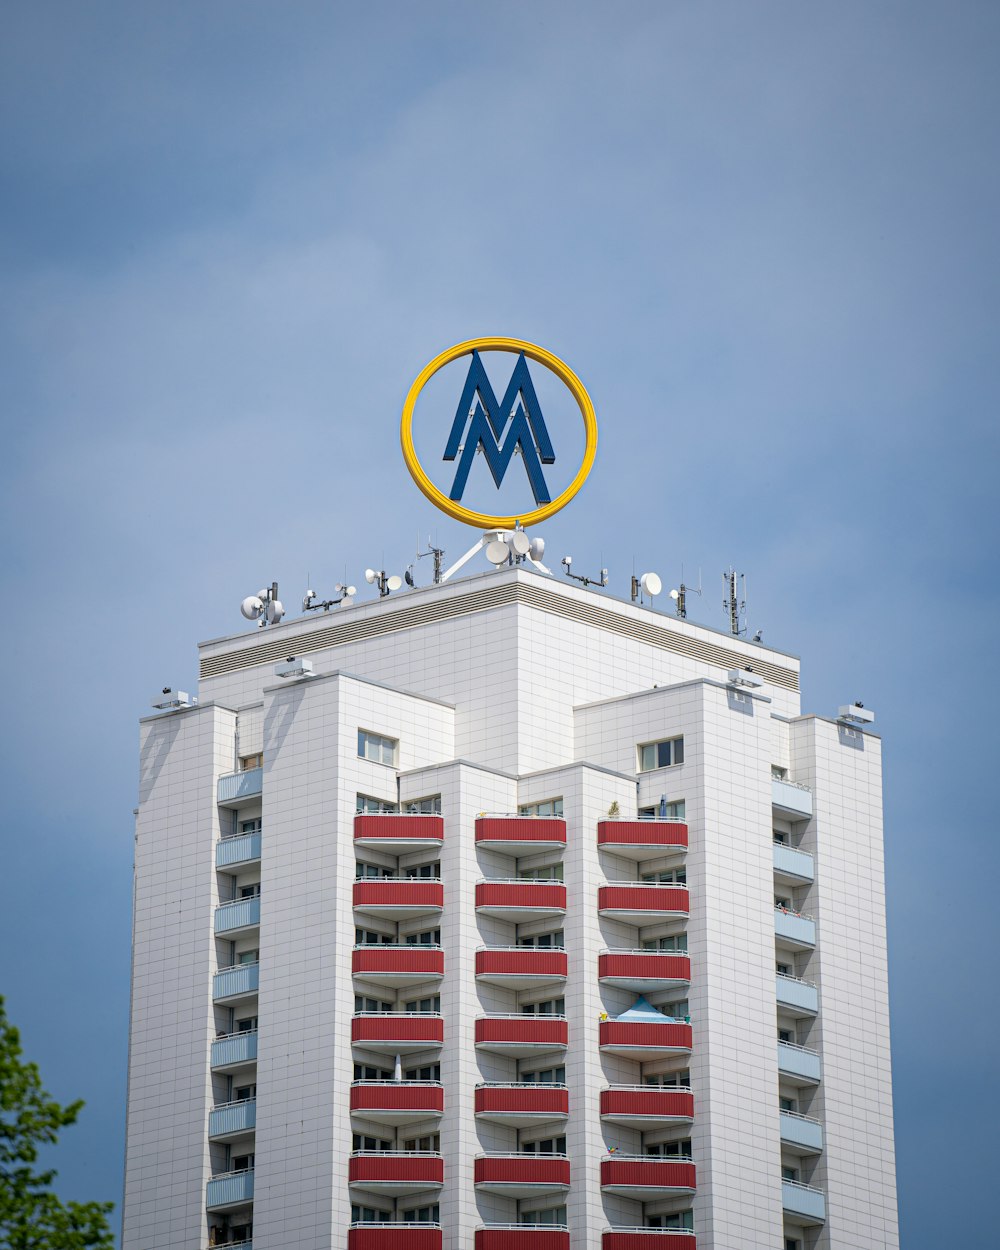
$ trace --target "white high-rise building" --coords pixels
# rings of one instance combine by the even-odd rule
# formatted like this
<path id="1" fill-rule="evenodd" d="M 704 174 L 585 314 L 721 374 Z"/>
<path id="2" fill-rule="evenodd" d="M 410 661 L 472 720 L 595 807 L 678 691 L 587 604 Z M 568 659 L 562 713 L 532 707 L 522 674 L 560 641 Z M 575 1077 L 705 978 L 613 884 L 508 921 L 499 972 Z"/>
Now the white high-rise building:
<path id="1" fill-rule="evenodd" d="M 142 721 L 123 1250 L 196 1250 L 226 1242 L 264 1250 L 861 1250 L 897 1246 L 882 855 L 880 740 L 856 721 L 800 713 L 798 660 L 774 649 L 513 567 L 202 644 L 199 702 Z"/>

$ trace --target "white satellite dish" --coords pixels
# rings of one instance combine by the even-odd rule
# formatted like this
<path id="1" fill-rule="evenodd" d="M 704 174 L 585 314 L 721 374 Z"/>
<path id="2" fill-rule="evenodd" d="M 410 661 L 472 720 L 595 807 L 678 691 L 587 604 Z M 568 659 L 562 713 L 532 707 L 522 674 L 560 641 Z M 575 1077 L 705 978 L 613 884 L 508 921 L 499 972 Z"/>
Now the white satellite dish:
<path id="1" fill-rule="evenodd" d="M 509 545 L 516 555 L 521 556 L 527 556 L 531 547 L 531 542 L 527 535 L 523 530 L 517 530 L 510 536 Z"/>
<path id="2" fill-rule="evenodd" d="M 374 584 L 377 579 L 377 574 L 373 569 L 369 568 L 365 570 L 365 579 L 368 584 Z"/>
<path id="3" fill-rule="evenodd" d="M 392 575 L 387 580 L 386 584 L 389 591 L 395 591 L 401 588 L 403 584 L 402 578 L 397 575 Z"/>
<path id="4" fill-rule="evenodd" d="M 345 587 L 341 587 L 347 597 L 354 597 L 357 593 L 357 588 L 350 585 Z"/>
<path id="5" fill-rule="evenodd" d="M 242 615 L 247 619 L 252 621 L 260 619 L 264 611 L 264 604 L 260 596 L 252 595 L 247 597 L 242 601 L 240 609 Z"/>
<path id="6" fill-rule="evenodd" d="M 269 590 L 266 586 L 257 592 L 257 597 L 263 601 L 267 600 L 269 594 Z"/>
<path id="7" fill-rule="evenodd" d="M 654 573 L 644 573 L 640 580 L 640 584 L 643 591 L 651 597 L 653 597 L 660 593 L 662 589 L 662 583 L 660 577 Z"/>
<path id="8" fill-rule="evenodd" d="M 677 601 L 679 597 L 679 591 L 675 588 L 669 592 L 669 596 L 672 600 Z"/>
<path id="9" fill-rule="evenodd" d="M 269 623 L 276 624 L 281 620 L 285 613 L 283 606 L 279 600 L 273 599 L 268 601 L 265 608 L 265 616 Z"/>
<path id="10" fill-rule="evenodd" d="M 487 544 L 485 551 L 488 560 L 498 567 L 507 562 L 510 554 L 506 543 L 497 540 L 493 540 Z"/>
<path id="11" fill-rule="evenodd" d="M 535 537 L 530 540 L 529 549 L 529 555 L 532 560 L 536 561 L 540 561 L 544 555 L 545 547 L 545 540 L 541 537 Z"/>

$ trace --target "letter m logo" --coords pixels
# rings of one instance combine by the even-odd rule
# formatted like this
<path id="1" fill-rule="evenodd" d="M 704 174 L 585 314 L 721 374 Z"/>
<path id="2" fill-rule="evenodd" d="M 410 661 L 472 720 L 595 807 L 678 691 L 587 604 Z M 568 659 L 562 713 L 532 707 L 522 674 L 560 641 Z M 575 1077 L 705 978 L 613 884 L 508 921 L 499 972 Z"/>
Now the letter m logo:
<path id="1" fill-rule="evenodd" d="M 475 349 L 443 459 L 459 461 L 450 495 L 451 500 L 461 501 L 475 455 L 481 446 L 495 483 L 499 489 L 515 451 L 520 450 L 536 505 L 552 501 L 540 465 L 554 463 L 555 457 L 524 354 L 520 353 L 502 400 L 498 402 L 478 353 Z"/>

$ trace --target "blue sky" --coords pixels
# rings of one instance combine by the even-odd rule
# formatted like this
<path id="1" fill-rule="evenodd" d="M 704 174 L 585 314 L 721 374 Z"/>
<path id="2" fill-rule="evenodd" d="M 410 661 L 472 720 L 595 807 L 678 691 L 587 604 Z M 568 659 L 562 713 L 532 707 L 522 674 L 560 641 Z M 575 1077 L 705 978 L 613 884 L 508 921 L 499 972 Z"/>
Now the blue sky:
<path id="1" fill-rule="evenodd" d="M 731 563 L 748 574 L 751 628 L 803 658 L 804 707 L 826 713 L 857 697 L 876 709 L 885 744 L 887 857 L 900 1207 L 907 1250 L 972 1241 L 995 1223 L 989 1203 L 997 1098 L 995 713 L 986 659 L 997 616 L 998 116 L 1000 11 L 993 3 L 473 4 L 73 3 L 9 0 L 0 37 L 0 381 L 8 648 L 0 990 L 54 1093 L 89 1103 L 57 1153 L 66 1196 L 121 1197 L 136 722 L 161 684 L 194 685 L 196 641 L 240 628 L 239 600 L 275 577 L 295 605 L 310 578 L 322 595 L 369 564 L 401 570 L 429 531 L 456 557 L 471 534 L 438 514 L 413 489 L 396 448 L 398 413 L 412 377 L 439 349 L 476 334 L 509 334 L 542 343 L 568 360 L 588 384 L 602 427 L 597 469 L 577 504 L 541 528 L 552 552 L 571 551 L 580 572 L 610 567 L 613 593 L 625 595 L 632 566 L 705 583 L 691 617 L 723 627 L 721 571 Z"/>

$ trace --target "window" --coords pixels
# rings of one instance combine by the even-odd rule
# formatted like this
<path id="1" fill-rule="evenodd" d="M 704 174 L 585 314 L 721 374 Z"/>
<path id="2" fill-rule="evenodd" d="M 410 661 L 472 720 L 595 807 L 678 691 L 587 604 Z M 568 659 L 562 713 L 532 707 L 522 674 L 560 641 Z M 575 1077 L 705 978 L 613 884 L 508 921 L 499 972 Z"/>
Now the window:
<path id="1" fill-rule="evenodd" d="M 377 931 L 355 928 L 355 946 L 367 945 L 394 944 L 394 940 L 393 936 L 384 934 Z"/>
<path id="2" fill-rule="evenodd" d="M 645 1154 L 666 1158 L 683 1159 L 691 1159 L 691 1139 L 682 1139 L 675 1141 L 653 1144 L 645 1147 Z"/>
<path id="3" fill-rule="evenodd" d="M 567 1209 L 566 1205 L 533 1210 L 522 1210 L 517 1221 L 522 1224 L 566 1226 Z"/>
<path id="4" fill-rule="evenodd" d="M 670 739 L 638 745 L 639 771 L 644 772 L 666 767 L 682 764 L 684 760 L 684 740 L 682 736 Z"/>
<path id="5" fill-rule="evenodd" d="M 640 879 L 644 882 L 675 884 L 686 884 L 686 869 L 682 868 L 642 873 Z"/>
<path id="6" fill-rule="evenodd" d="M 647 1075 L 643 1077 L 643 1084 L 671 1088 L 677 1088 L 686 1089 L 690 1088 L 690 1073 L 688 1069 L 676 1072 Z"/>
<path id="7" fill-rule="evenodd" d="M 262 828 L 262 817 L 256 817 L 256 818 L 240 821 L 239 830 L 240 834 L 247 834 L 260 833 Z"/>
<path id="8" fill-rule="evenodd" d="M 682 799 L 668 802 L 664 801 L 654 806 L 640 808 L 638 812 L 639 819 L 655 819 L 684 820 L 686 816 L 686 801 Z"/>
<path id="9" fill-rule="evenodd" d="M 359 729 L 358 734 L 358 757 L 394 767 L 396 763 L 396 756 L 398 744 L 397 740 Z"/>
<path id="10" fill-rule="evenodd" d="M 258 1024 L 258 1018 L 257 1015 L 240 1019 L 236 1021 L 236 1032 L 253 1032 L 257 1030 Z"/>
<path id="11" fill-rule="evenodd" d="M 799 1239 L 795 1238 L 785 1238 L 784 1244 L 785 1250 L 801 1250 L 801 1243 Z"/>
<path id="12" fill-rule="evenodd" d="M 436 1133 L 416 1138 L 403 1140 L 403 1151 L 418 1151 L 437 1152 L 440 1148 L 440 1135 Z"/>
<path id="13" fill-rule="evenodd" d="M 406 1080 L 423 1081 L 440 1081 L 441 1072 L 440 1067 L 440 1062 L 428 1065 L 406 1069 L 404 1075 Z"/>
<path id="14" fill-rule="evenodd" d="M 798 1104 L 796 1099 L 783 1096 L 779 1098 L 779 1107 L 781 1111 L 793 1113 L 797 1112 L 797 1108 Z"/>
<path id="15" fill-rule="evenodd" d="M 361 814 L 397 814 L 399 809 L 397 803 L 362 794 L 356 794 L 356 813 Z"/>
<path id="16" fill-rule="evenodd" d="M 380 1139 L 373 1137 L 354 1133 L 352 1137 L 352 1147 L 353 1151 L 384 1152 L 393 1150 L 393 1143 L 387 1139 Z"/>
<path id="17" fill-rule="evenodd" d="M 243 899 L 248 898 L 255 898 L 260 897 L 261 889 L 260 883 L 255 883 L 250 885 L 246 885 L 239 888 L 239 898 Z"/>
<path id="18" fill-rule="evenodd" d="M 773 830 L 772 833 L 774 843 L 780 845 L 788 845 L 788 835 L 784 832 Z"/>
<path id="19" fill-rule="evenodd" d="M 685 1231 L 693 1231 L 693 1210 L 683 1211 L 664 1215 L 647 1217 L 645 1227 L 680 1230 Z"/>
<path id="20" fill-rule="evenodd" d="M 440 878 L 440 862 L 436 861 L 431 863 L 405 868 L 404 873 L 405 877 L 411 879 L 417 878 L 434 879 L 436 880 Z"/>
<path id="21" fill-rule="evenodd" d="M 642 950 L 658 950 L 663 951 L 686 952 L 688 948 L 686 932 L 680 934 L 664 936 L 659 938 L 642 940 L 641 945 Z"/>
<path id="22" fill-rule="evenodd" d="M 402 1218 L 404 1222 L 431 1223 L 438 1223 L 440 1219 L 439 1204 L 435 1204 L 402 1210 Z"/>
<path id="23" fill-rule="evenodd" d="M 407 801 L 403 806 L 405 814 L 441 814 L 441 796 L 439 794 L 420 799 Z"/>
<path id="24" fill-rule="evenodd" d="M 428 930 L 422 931 L 405 936 L 405 944 L 410 945 L 440 945 L 440 927 Z"/>
<path id="25" fill-rule="evenodd" d="M 392 1013 L 395 1009 L 393 1003 L 361 995 L 355 995 L 354 1002 L 354 1012 Z"/>
<path id="26" fill-rule="evenodd" d="M 231 1156 L 229 1170 L 234 1171 L 241 1171 L 253 1169 L 255 1157 L 253 1153 Z"/>
<path id="27" fill-rule="evenodd" d="M 528 880 L 563 881 L 563 863 L 556 864 L 533 868 L 519 868 L 517 874 L 518 879 Z"/>
<path id="28" fill-rule="evenodd" d="M 235 1101 L 247 1101 L 256 1098 L 256 1083 L 251 1084 L 234 1088 L 232 1092 L 232 1099 Z"/>
<path id="29" fill-rule="evenodd" d="M 678 1000 L 664 1004 L 660 1004 L 659 1010 L 668 1018 L 688 1020 L 690 1015 L 688 1000 Z"/>
<path id="30" fill-rule="evenodd" d="M 786 780 L 788 776 L 788 769 L 782 766 L 772 765 L 771 768 L 771 777 L 775 780 Z"/>
<path id="31" fill-rule="evenodd" d="M 520 1079 L 522 1083 L 557 1084 L 564 1084 L 566 1072 L 563 1065 L 557 1066 L 540 1070 L 522 1073 Z"/>
<path id="32" fill-rule="evenodd" d="M 776 961 L 776 972 L 781 975 L 788 976 L 794 975 L 790 964 L 779 961 Z"/>
<path id="33" fill-rule="evenodd" d="M 782 1180 L 796 1182 L 799 1180 L 799 1171 L 797 1168 L 790 1166 L 782 1166 L 781 1171 Z"/>
<path id="34" fill-rule="evenodd" d="M 239 952 L 236 956 L 236 965 L 252 965 L 259 962 L 259 949 L 254 949 L 246 950 Z"/>
<path id="35" fill-rule="evenodd" d="M 560 997 L 533 1003 L 522 1003 L 520 1008 L 521 1014 L 556 1015 L 563 1015 L 565 1010 L 565 999 Z"/>
<path id="36" fill-rule="evenodd" d="M 562 796 L 535 803 L 519 805 L 518 812 L 519 816 L 552 817 L 562 817 L 564 813 Z"/>
<path id="37" fill-rule="evenodd" d="M 391 1080 L 393 1075 L 392 1070 L 369 1065 L 355 1063 L 353 1067 L 353 1078 L 355 1081 L 360 1080 Z"/>
<path id="38" fill-rule="evenodd" d="M 549 933 L 519 937 L 516 944 L 523 947 L 564 948 L 564 931 L 560 929 Z"/>
<path id="39" fill-rule="evenodd" d="M 392 869 L 380 865 L 356 861 L 356 879 L 371 878 L 387 878 L 393 876 Z"/>
<path id="40" fill-rule="evenodd" d="M 364 1223 L 387 1223 L 392 1221 L 391 1211 L 366 1206 L 352 1205 L 351 1210 L 351 1222 L 355 1224 Z"/>
<path id="41" fill-rule="evenodd" d="M 777 1033 L 778 1041 L 791 1044 L 795 1044 L 795 1035 L 793 1030 L 783 1028 L 779 1028 Z"/>
<path id="42" fill-rule="evenodd" d="M 565 1154 L 566 1148 L 566 1136 L 558 1136 L 531 1142 L 523 1143 L 521 1147 L 521 1153 L 561 1154 Z"/>
<path id="43" fill-rule="evenodd" d="M 413 1013 L 439 1013 L 441 1001 L 439 995 L 435 995 L 409 1001 L 405 1003 L 405 1011 Z"/>
<path id="44" fill-rule="evenodd" d="M 239 764 L 239 771 L 247 771 L 262 767 L 263 763 L 263 757 L 262 753 L 258 753 L 240 757 Z"/>

